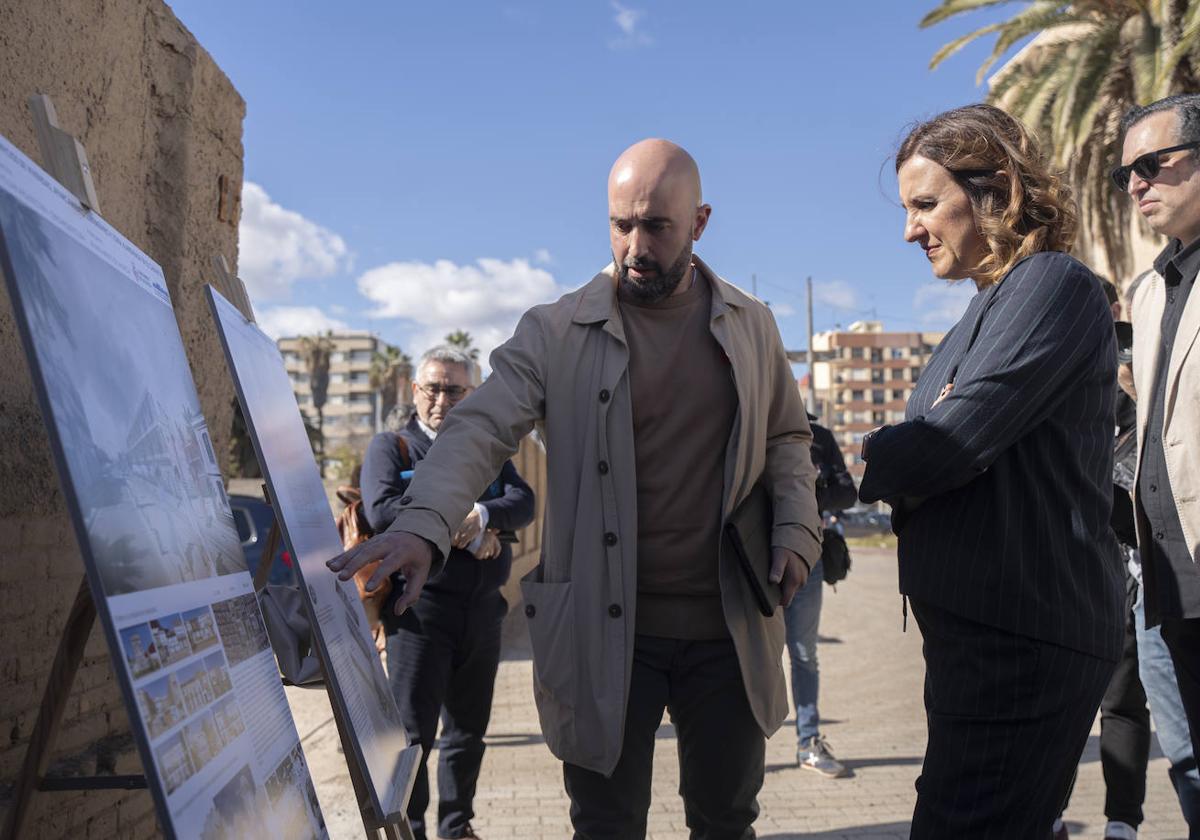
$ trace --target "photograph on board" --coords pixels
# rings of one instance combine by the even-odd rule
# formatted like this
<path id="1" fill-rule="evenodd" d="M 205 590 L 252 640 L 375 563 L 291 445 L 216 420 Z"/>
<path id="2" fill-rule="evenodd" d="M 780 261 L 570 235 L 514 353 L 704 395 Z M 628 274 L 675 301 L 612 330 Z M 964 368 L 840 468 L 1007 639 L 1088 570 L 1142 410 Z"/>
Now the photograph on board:
<path id="1" fill-rule="evenodd" d="M 91 553 L 108 597 L 247 570 L 218 466 L 198 402 L 172 309 L 75 238 L 0 189 L 0 239 L 33 334 L 75 492 L 83 514 Z M 126 328 L 133 318 L 139 328 Z"/>

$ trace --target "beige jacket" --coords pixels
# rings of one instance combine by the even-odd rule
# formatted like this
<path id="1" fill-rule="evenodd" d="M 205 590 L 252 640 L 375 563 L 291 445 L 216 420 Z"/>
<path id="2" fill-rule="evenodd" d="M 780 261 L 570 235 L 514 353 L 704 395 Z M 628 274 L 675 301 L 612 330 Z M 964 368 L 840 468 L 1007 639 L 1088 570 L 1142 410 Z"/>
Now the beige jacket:
<path id="1" fill-rule="evenodd" d="M 633 428 L 627 367 L 628 358 L 611 265 L 585 286 L 551 304 L 535 307 L 523 316 L 512 338 L 491 355 L 492 376 L 449 414 L 408 490 L 409 501 L 391 529 L 415 533 L 435 543 L 445 556 L 449 549 L 450 523 L 458 524 L 525 435 L 538 424 L 548 453 L 548 495 L 540 565 L 521 582 L 534 658 L 534 690 L 543 731 L 551 751 L 562 760 L 610 775 L 620 756 L 634 645 L 638 535 Z M 774 500 L 773 545 L 787 547 L 814 564 L 819 555 L 819 515 L 814 494 L 815 472 L 810 455 L 811 430 L 773 316 L 763 304 L 719 278 L 697 258 L 700 274 L 713 286 L 711 331 L 730 359 L 740 405 L 726 455 L 723 517 L 727 518 L 762 475 Z M 743 572 L 732 557 L 720 556 L 719 572 L 724 611 L 755 718 L 767 736 L 779 727 L 788 712 L 781 661 L 785 634 L 782 609 L 766 620 L 755 606 Z"/>
<path id="2" fill-rule="evenodd" d="M 1200 561 L 1200 339 L 1200 293 L 1193 289 L 1189 295 L 1179 324 L 1169 361 L 1163 435 L 1165 458 L 1172 494 L 1193 562 Z M 1137 394 L 1138 471 L 1140 480 L 1141 457 L 1151 406 L 1152 389 L 1157 378 L 1162 316 L 1166 302 L 1165 281 L 1156 271 L 1150 271 L 1139 284 L 1132 302 L 1134 332 L 1133 363 L 1134 384 Z M 1138 533 L 1140 543 L 1147 536 Z"/>

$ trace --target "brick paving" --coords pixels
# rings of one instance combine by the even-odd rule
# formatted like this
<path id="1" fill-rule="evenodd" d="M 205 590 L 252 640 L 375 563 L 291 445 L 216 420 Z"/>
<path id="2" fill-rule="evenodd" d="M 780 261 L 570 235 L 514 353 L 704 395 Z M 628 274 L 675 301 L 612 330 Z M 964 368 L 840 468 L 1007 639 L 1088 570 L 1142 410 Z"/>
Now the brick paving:
<path id="1" fill-rule="evenodd" d="M 823 730 L 836 754 L 854 771 L 851 779 L 827 780 L 793 766 L 795 737 L 791 719 L 768 743 L 766 780 L 760 797 L 761 815 L 756 825 L 759 838 L 906 838 L 925 739 L 921 692 L 923 674 L 919 634 L 913 624 L 902 634 L 893 551 L 858 549 L 852 574 L 836 591 L 826 588 L 819 654 L 821 661 Z M 476 805 L 476 826 L 484 838 L 570 838 L 568 803 L 562 790 L 561 767 L 542 743 L 531 695 L 531 666 L 521 612 L 515 609 L 506 628 L 506 655 L 497 680 L 496 699 Z M 343 757 L 336 751 L 336 737 L 324 692 L 289 690 L 332 838 L 362 837 Z M 669 722 L 663 723 L 656 751 L 649 837 L 655 840 L 687 838 L 680 800 L 674 738 Z M 1104 788 L 1098 758 L 1098 723 L 1084 756 L 1067 820 L 1073 837 L 1102 837 Z M 1149 772 L 1146 820 L 1138 836 L 1147 840 L 1187 837 L 1167 774 L 1167 763 L 1155 749 Z"/>

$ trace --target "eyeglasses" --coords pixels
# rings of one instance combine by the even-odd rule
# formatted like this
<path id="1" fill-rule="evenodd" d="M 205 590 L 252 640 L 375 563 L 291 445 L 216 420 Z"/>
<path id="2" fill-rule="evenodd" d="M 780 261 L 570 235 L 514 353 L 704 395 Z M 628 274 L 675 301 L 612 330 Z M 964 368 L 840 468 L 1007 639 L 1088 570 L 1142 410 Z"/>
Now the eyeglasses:
<path id="1" fill-rule="evenodd" d="M 436 384 L 424 384 L 418 383 L 417 388 L 421 390 L 431 401 L 436 402 L 440 396 L 445 395 L 448 400 L 453 403 L 459 401 L 465 397 L 470 389 L 459 386 L 451 386 L 447 387 Z"/>
<path id="2" fill-rule="evenodd" d="M 1194 141 L 1146 153 L 1138 157 L 1130 164 L 1116 167 L 1111 170 L 1111 178 L 1118 189 L 1124 193 L 1128 190 L 1131 174 L 1136 172 L 1142 179 L 1148 181 L 1154 179 L 1160 174 L 1162 167 L 1160 156 L 1172 152 L 1193 149 L 1200 147 L 1200 141 Z"/>

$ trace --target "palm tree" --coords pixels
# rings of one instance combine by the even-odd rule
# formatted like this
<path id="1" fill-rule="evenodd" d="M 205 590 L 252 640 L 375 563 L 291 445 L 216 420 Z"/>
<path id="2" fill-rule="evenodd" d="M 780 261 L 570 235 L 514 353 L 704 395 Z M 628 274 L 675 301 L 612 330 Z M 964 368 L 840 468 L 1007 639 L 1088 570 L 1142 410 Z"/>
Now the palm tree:
<path id="1" fill-rule="evenodd" d="M 1021 39 L 1040 34 L 991 79 L 988 100 L 1020 119 L 1049 145 L 1054 163 L 1068 174 L 1080 206 L 1081 239 L 1097 244 L 1116 279 L 1128 277 L 1132 271 L 1131 242 L 1135 223 L 1148 235 L 1141 219 L 1134 223 L 1131 204 L 1116 191 L 1106 173 L 1120 156 L 1119 121 L 1128 108 L 1176 93 L 1200 91 L 1200 0 L 945 0 L 920 21 L 923 28 L 969 11 L 1018 2 L 1025 7 L 1005 20 L 984 26 L 943 46 L 930 61 L 933 68 L 975 39 L 994 34 L 996 38 L 991 54 L 978 70 L 977 81 L 982 81 L 989 69 Z"/>
<path id="2" fill-rule="evenodd" d="M 333 332 L 328 332 L 324 335 L 301 337 L 301 354 L 307 368 L 314 409 L 316 413 L 316 424 L 320 451 L 317 458 L 321 476 L 325 477 L 323 417 L 323 409 L 328 395 L 330 360 L 334 347 L 331 337 Z"/>
<path id="3" fill-rule="evenodd" d="M 383 421 L 398 403 L 398 384 L 401 379 L 412 378 L 412 363 L 410 358 L 397 347 L 387 344 L 382 344 L 382 350 L 373 353 L 369 375 L 370 385 L 377 395 L 376 406 L 376 431 L 381 430 Z"/>
<path id="4" fill-rule="evenodd" d="M 473 338 L 469 333 L 460 329 L 448 334 L 445 338 L 446 343 L 452 346 L 458 347 L 468 354 L 473 361 L 478 361 L 479 353 L 478 348 L 473 347 Z"/>

